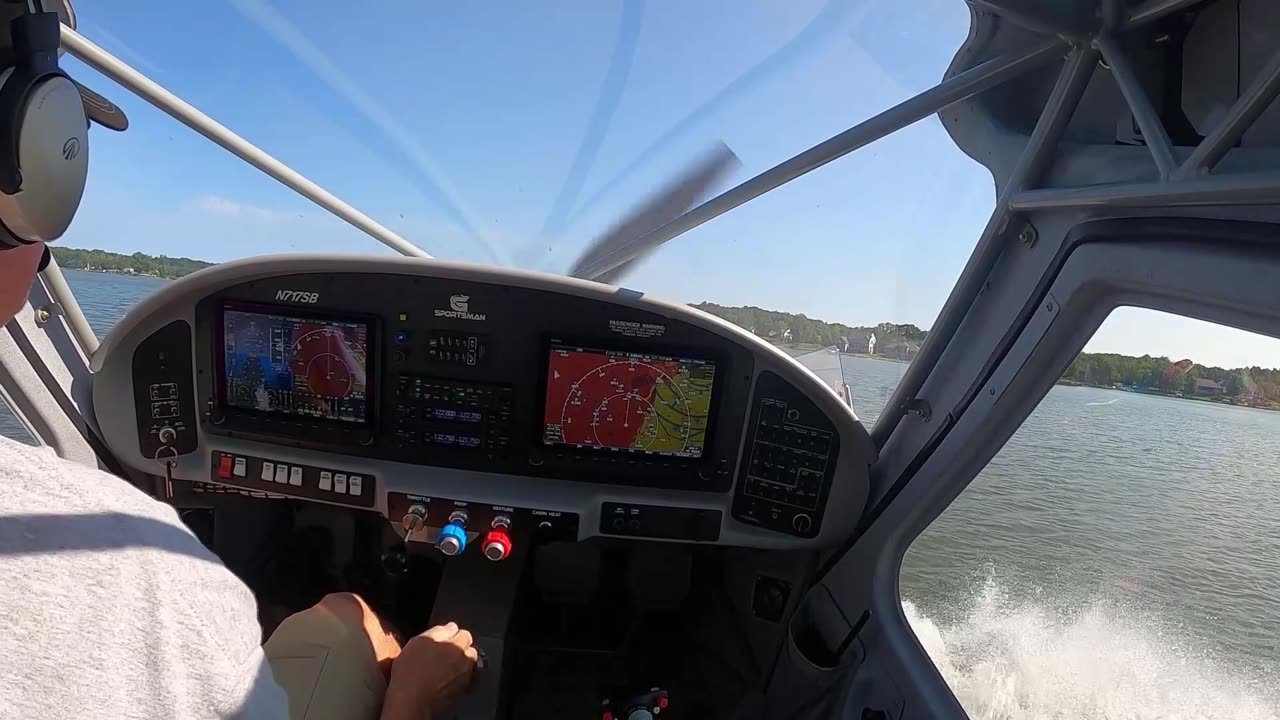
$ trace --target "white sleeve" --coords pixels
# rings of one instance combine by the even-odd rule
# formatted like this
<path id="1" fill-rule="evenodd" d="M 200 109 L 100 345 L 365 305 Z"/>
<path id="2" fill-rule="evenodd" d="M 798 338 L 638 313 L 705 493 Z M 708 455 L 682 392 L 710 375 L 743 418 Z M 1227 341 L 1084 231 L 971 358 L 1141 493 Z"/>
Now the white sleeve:
<path id="1" fill-rule="evenodd" d="M 262 648 L 255 596 L 183 525 L 172 507 L 156 501 L 117 477 L 59 459 L 52 451 L 0 440 L 0 544 L 0 612 L 7 620 L 0 642 L 0 717 L 223 718 L 288 718 L 287 700 L 274 681 Z"/>
<path id="2" fill-rule="evenodd" d="M 246 665 L 241 684 L 233 694 L 240 704 L 238 710 L 234 710 L 230 717 L 239 720 L 283 720 L 289 717 L 286 695 L 273 679 L 271 668 L 262 649 L 258 648 L 250 660 Z"/>

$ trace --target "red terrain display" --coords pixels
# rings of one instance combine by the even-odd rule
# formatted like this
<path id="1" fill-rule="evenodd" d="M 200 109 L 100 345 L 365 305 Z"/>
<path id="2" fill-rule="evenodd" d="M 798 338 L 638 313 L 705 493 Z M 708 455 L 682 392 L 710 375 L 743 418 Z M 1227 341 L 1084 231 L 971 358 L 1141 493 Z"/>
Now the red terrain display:
<path id="1" fill-rule="evenodd" d="M 664 356 L 597 350 L 553 345 L 549 359 L 543 440 L 545 444 L 600 448 L 690 458 L 701 457 L 705 444 L 715 369 L 712 362 Z"/>

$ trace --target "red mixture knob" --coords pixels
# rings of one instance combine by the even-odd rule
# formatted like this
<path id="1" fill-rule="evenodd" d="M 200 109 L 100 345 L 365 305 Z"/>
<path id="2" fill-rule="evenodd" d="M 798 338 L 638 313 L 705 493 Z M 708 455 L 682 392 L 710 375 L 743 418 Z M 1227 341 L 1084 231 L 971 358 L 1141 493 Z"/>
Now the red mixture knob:
<path id="1" fill-rule="evenodd" d="M 488 531 L 483 540 L 482 547 L 485 557 L 493 561 L 500 561 L 509 556 L 512 548 L 512 541 L 507 531 L 503 528 L 497 527 Z"/>

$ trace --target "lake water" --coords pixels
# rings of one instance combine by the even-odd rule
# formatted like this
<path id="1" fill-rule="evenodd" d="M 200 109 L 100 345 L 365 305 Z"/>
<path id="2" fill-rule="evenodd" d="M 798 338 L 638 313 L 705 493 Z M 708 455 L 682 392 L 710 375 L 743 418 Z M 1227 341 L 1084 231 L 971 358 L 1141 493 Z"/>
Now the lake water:
<path id="1" fill-rule="evenodd" d="M 914 543 L 906 556 L 900 584 L 906 613 L 919 638 L 974 719 L 1091 718 L 1104 719 L 1278 718 L 1280 714 L 1280 467 L 1280 413 L 1086 387 L 1056 386 L 979 477 Z M 862 358 L 845 358 L 844 368 L 860 417 L 872 425 L 907 366 Z"/>
<path id="2" fill-rule="evenodd" d="M 1280 413 L 1088 388 L 1056 386 L 993 462 L 908 552 L 901 581 L 905 609 L 915 631 L 972 717 L 987 720 L 1097 719 L 1120 720 L 1219 718 L 1258 720 L 1280 718 L 1280 457 Z M 132 304 L 164 284 L 164 280 L 64 271 L 92 325 L 102 335 Z M 845 372 L 860 416 L 871 426 L 907 366 L 898 363 L 846 357 Z M 0 434 L 25 434 L 9 417 L 0 417 Z"/>
<path id="3" fill-rule="evenodd" d="M 104 337 L 113 325 L 136 303 L 170 281 L 158 278 L 97 273 L 63 269 L 63 273 L 72 289 L 89 323 L 99 337 Z M 17 421 L 2 400 L 0 400 L 0 435 L 29 443 L 33 442 L 29 434 Z"/>

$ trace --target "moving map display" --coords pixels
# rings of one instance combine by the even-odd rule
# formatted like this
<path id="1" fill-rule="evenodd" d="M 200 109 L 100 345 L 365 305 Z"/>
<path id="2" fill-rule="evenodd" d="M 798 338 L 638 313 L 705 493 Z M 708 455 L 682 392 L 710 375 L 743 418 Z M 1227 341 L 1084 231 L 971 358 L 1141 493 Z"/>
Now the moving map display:
<path id="1" fill-rule="evenodd" d="M 225 403 L 232 407 L 257 411 L 305 416 L 344 422 L 363 423 L 368 419 L 367 387 L 368 343 L 369 327 L 364 323 L 294 317 L 282 314 L 224 309 L 223 323 Z"/>
<path id="2" fill-rule="evenodd" d="M 543 442 L 549 445 L 564 445 L 697 459 L 704 453 L 716 365 L 711 361 L 555 345 L 550 349 L 544 413 Z"/>

